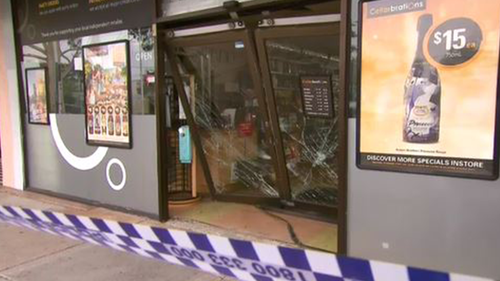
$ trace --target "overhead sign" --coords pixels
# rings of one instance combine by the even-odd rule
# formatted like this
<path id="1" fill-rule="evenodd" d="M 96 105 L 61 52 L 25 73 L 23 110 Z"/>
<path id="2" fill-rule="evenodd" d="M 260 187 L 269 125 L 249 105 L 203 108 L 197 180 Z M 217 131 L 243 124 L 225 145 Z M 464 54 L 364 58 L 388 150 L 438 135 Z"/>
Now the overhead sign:
<path id="1" fill-rule="evenodd" d="M 444 0 L 383 0 L 361 2 L 362 18 L 360 28 L 360 79 L 357 164 L 359 168 L 491 179 L 498 178 L 497 128 L 498 124 L 498 77 L 500 45 L 500 1 Z"/>
<path id="2" fill-rule="evenodd" d="M 17 4 L 19 19 L 18 26 L 22 44 L 25 45 L 77 37 L 123 29 L 151 26 L 155 19 L 155 1 L 147 0 L 36 0 L 15 0 Z M 140 16 L 136 13 L 140 10 Z"/>

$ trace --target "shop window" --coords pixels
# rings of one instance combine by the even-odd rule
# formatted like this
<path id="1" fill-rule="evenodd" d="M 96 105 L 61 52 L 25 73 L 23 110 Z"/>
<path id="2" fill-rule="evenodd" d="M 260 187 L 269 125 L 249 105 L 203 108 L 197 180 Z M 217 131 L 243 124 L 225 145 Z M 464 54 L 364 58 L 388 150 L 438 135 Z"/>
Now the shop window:
<path id="1" fill-rule="evenodd" d="M 151 28 L 138 28 L 128 30 L 78 38 L 62 40 L 23 46 L 23 68 L 42 67 L 47 67 L 50 108 L 50 113 L 71 114 L 84 114 L 84 103 L 82 46 L 97 43 L 102 43 L 120 40 L 129 40 L 130 70 L 131 76 L 132 114 L 154 114 L 155 65 L 154 46 L 154 41 Z"/>

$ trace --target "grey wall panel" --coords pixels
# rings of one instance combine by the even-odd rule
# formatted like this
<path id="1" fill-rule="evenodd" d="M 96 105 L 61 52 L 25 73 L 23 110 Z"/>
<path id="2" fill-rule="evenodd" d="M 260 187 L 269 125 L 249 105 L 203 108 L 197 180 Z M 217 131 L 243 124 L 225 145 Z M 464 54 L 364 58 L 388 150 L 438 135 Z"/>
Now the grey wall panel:
<path id="1" fill-rule="evenodd" d="M 400 263 L 428 268 L 464 273 L 500 279 L 500 181 L 486 181 L 385 172 L 359 170 L 355 164 L 355 119 L 349 119 L 349 159 L 348 254 L 354 256 Z M 389 248 L 384 250 L 383 243 L 388 243 Z"/>
<path id="2" fill-rule="evenodd" d="M 132 115 L 133 150 L 110 148 L 101 163 L 91 170 L 83 171 L 73 168 L 61 155 L 55 143 L 49 126 L 27 125 L 26 136 L 26 148 L 29 186 L 66 195 L 73 196 L 102 203 L 148 213 L 154 215 L 158 215 L 157 157 L 156 152 L 156 120 L 154 115 Z M 85 144 L 84 115 L 57 114 L 57 122 L 60 134 L 67 148 L 75 155 L 81 157 L 90 156 L 97 148 Z M 113 190 L 108 183 L 106 175 L 106 166 L 113 157 L 119 159 L 124 165 L 127 175 L 125 187 L 118 191 Z M 110 178 L 115 184 L 119 184 L 122 179 L 122 173 L 118 165 L 112 165 L 110 169 Z"/>

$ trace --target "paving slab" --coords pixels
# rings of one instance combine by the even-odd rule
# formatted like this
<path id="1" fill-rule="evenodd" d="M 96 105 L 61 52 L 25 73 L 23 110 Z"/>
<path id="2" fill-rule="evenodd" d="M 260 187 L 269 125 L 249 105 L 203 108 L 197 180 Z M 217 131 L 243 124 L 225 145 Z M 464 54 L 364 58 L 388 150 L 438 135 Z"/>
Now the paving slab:
<path id="1" fill-rule="evenodd" d="M 81 244 L 81 242 L 67 239 L 60 239 L 59 237 L 49 235 L 39 232 L 3 223 L 0 223 L 0 272 L 7 269 L 36 260 L 43 257 L 57 253 Z"/>
<path id="2" fill-rule="evenodd" d="M 216 281 L 223 280 L 223 278 L 197 270 L 142 257 L 127 253 L 89 244 L 76 244 L 70 239 L 30 230 L 25 230 L 16 226 L 10 226 L 0 223 L 0 233 L 10 241 L 14 239 L 18 242 L 16 246 L 6 248 L 0 243 L 0 260 L 8 261 L 17 256 L 11 266 L 5 270 L 0 270 L 0 280 L 31 281 L 46 281 L 61 280 L 82 281 L 92 280 L 96 281 L 113 280 L 127 281 L 146 280 L 161 280 L 182 281 L 186 280 L 199 281 Z M 39 249 L 48 248 L 44 254 L 28 258 L 25 254 L 29 254 L 34 245 L 39 245 Z M 27 251 L 20 255 L 18 251 L 23 249 Z M 49 241 L 48 246 L 42 246 Z M 74 247 L 64 247 L 72 244 Z M 61 246 L 55 247 L 58 242 Z M 24 245 L 19 245 L 20 241 Z"/>

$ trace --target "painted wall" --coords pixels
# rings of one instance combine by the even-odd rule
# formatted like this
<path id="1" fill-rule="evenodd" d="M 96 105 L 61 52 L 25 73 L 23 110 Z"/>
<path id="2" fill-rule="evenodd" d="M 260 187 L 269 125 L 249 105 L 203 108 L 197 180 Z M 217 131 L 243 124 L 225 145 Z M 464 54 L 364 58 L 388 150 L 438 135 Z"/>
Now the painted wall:
<path id="1" fill-rule="evenodd" d="M 355 164 L 355 136 L 356 130 L 355 119 L 349 119 L 349 150 L 348 241 L 349 255 L 399 263 L 433 269 L 450 271 L 500 279 L 500 181 L 486 181 L 385 172 L 359 170 Z M 388 243 L 389 248 L 384 250 L 383 243 Z"/>
<path id="2" fill-rule="evenodd" d="M 84 116 L 80 114 L 51 114 L 51 126 L 26 124 L 27 159 L 28 180 L 29 186 L 100 203 L 124 208 L 149 214 L 154 216 L 158 216 L 158 200 L 156 138 L 156 117 L 152 115 L 132 115 L 132 133 L 133 149 L 101 148 L 99 152 L 95 146 L 88 146 L 85 141 Z M 90 170 L 81 170 L 78 163 L 93 163 Z M 123 188 L 119 190 L 114 189 L 123 182 Z M 101 153 L 102 157 L 95 157 Z"/>
<path id="3" fill-rule="evenodd" d="M 0 1 L 0 139 L 2 156 L 3 180 L 3 185 L 20 189 L 24 187 L 22 143 L 21 134 L 20 110 L 18 94 L 17 70 L 16 65 L 14 40 L 10 1 Z"/>

